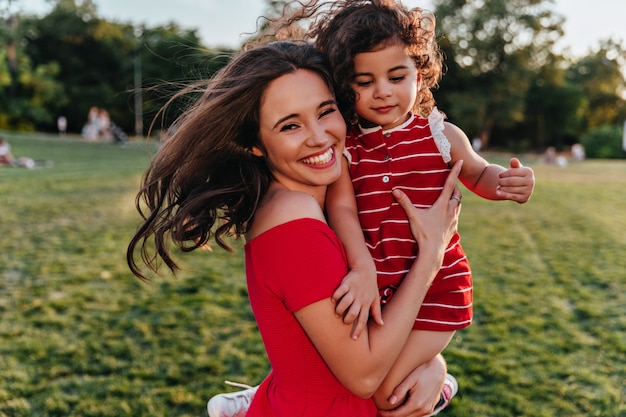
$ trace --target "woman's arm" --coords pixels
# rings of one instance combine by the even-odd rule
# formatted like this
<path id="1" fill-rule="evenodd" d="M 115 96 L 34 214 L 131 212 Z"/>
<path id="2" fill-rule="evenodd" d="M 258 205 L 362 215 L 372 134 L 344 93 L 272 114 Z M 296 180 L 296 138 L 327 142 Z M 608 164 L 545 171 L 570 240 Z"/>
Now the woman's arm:
<path id="1" fill-rule="evenodd" d="M 457 227 L 459 208 L 458 201 L 450 197 L 461 193 L 454 186 L 461 167 L 460 163 L 454 166 L 439 198 L 431 208 L 421 210 L 414 207 L 405 194 L 399 191 L 393 191 L 400 204 L 407 212 L 413 234 L 420 247 L 420 253 L 398 290 L 383 311 L 384 326 L 378 326 L 370 322 L 362 335 L 357 341 L 349 337 L 350 327 L 335 316 L 333 305 L 330 299 L 319 301 L 297 311 L 295 315 L 333 373 L 343 385 L 356 394 L 365 398 L 371 396 L 379 386 L 400 353 L 407 339 L 424 297 L 441 264 L 445 248 Z"/>

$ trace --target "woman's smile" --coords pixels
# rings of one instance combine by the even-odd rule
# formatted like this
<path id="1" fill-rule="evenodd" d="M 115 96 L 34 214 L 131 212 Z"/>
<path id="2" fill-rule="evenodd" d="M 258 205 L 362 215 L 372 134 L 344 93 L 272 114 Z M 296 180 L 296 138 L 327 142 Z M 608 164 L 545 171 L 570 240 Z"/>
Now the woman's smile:
<path id="1" fill-rule="evenodd" d="M 329 148 L 325 151 L 316 155 L 304 158 L 300 161 L 308 165 L 319 165 L 324 166 L 335 161 L 335 146 Z"/>

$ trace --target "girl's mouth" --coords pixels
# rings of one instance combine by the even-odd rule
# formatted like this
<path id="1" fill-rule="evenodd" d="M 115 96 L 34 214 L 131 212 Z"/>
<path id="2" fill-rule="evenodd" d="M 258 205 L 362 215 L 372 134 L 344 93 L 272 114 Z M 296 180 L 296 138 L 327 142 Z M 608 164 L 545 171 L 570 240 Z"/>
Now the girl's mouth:
<path id="1" fill-rule="evenodd" d="M 383 107 L 375 108 L 374 110 L 379 113 L 387 113 L 393 110 L 394 106 L 387 106 Z"/>

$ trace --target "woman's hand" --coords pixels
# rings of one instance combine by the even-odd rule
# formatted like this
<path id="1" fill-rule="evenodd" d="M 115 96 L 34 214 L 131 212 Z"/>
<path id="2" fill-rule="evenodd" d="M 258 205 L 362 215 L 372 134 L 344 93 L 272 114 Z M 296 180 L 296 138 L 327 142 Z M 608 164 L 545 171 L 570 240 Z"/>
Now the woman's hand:
<path id="1" fill-rule="evenodd" d="M 437 356 L 414 370 L 394 389 L 393 395 L 399 398 L 406 398 L 406 401 L 397 408 L 390 410 L 379 410 L 379 417 L 421 417 L 430 415 L 440 398 L 445 377 L 447 370 L 445 361 L 441 355 Z"/>
<path id="2" fill-rule="evenodd" d="M 405 193 L 398 189 L 393 190 L 393 195 L 405 211 L 409 220 L 412 233 L 420 248 L 420 253 L 430 246 L 436 252 L 443 252 L 441 246 L 447 245 L 457 230 L 461 199 L 461 193 L 456 184 L 462 165 L 461 159 L 452 168 L 440 195 L 433 205 L 427 209 L 419 209 L 414 206 Z"/>

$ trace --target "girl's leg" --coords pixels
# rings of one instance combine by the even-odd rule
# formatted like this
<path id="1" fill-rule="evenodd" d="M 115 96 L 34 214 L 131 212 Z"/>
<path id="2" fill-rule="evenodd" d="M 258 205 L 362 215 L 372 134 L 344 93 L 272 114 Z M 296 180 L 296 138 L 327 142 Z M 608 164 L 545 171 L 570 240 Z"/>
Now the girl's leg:
<path id="1" fill-rule="evenodd" d="M 388 399 L 392 395 L 393 391 L 406 377 L 411 372 L 423 364 L 429 361 L 444 350 L 454 335 L 455 331 L 444 332 L 440 332 L 420 330 L 413 330 L 410 334 L 408 339 L 401 353 L 384 380 L 374 395 L 373 398 L 378 408 L 382 410 L 389 410 L 398 407 L 405 399 L 401 399 L 395 404 L 389 403 Z"/>

